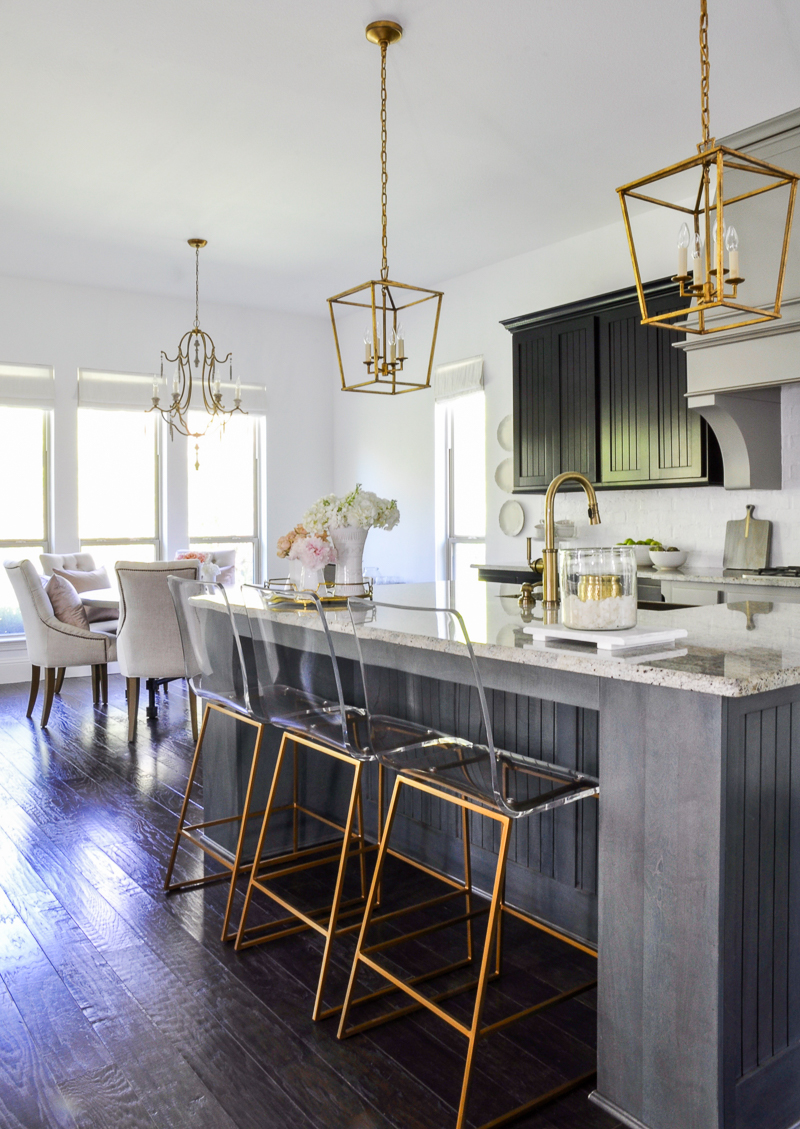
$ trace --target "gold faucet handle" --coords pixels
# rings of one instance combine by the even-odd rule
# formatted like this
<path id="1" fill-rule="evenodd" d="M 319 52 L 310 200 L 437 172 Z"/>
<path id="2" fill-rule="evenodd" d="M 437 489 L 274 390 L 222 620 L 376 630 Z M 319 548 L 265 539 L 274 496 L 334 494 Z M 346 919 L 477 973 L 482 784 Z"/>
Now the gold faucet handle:
<path id="1" fill-rule="evenodd" d="M 601 522 L 599 511 L 599 507 L 596 501 L 588 504 L 588 513 L 590 524 L 594 525 L 602 523 Z"/>

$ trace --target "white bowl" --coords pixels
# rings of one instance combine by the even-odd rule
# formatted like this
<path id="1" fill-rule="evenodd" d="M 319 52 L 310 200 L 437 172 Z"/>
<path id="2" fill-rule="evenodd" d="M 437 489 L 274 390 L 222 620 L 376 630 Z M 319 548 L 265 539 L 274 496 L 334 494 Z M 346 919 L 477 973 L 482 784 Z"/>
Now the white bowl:
<path id="1" fill-rule="evenodd" d="M 678 568 L 686 561 L 687 555 L 687 551 L 678 550 L 670 552 L 666 551 L 662 552 L 650 551 L 649 557 L 654 567 L 659 570 L 674 570 Z"/>
<path id="2" fill-rule="evenodd" d="M 633 549 L 638 567 L 649 567 L 651 564 L 649 546 L 635 544 L 629 547 Z"/>

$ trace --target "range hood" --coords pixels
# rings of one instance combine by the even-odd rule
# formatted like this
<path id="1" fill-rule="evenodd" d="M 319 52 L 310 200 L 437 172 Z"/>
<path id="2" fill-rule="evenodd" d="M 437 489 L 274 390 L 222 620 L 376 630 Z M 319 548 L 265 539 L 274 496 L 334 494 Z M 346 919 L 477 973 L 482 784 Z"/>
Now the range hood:
<path id="1" fill-rule="evenodd" d="M 781 385 L 800 381 L 800 207 L 798 203 L 789 251 L 780 320 L 676 343 L 675 347 L 685 350 L 687 361 L 687 403 L 707 420 L 720 443 L 724 464 L 724 484 L 727 489 L 781 489 Z M 763 251 L 781 245 L 786 206 L 769 200 L 771 193 L 765 193 L 757 213 L 758 232 L 770 234 L 758 241 L 756 232 L 750 234 L 744 226 L 739 230 L 742 258 L 747 260 L 748 304 L 766 304 L 771 289 L 774 298 L 776 262 Z M 800 172 L 800 108 L 722 139 L 722 143 L 762 158 L 784 168 Z"/>

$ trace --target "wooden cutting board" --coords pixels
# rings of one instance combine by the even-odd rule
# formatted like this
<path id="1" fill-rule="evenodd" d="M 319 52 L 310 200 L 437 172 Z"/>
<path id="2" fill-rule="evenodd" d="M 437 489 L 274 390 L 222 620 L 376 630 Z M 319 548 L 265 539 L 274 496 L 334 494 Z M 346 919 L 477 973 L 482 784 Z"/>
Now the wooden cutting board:
<path id="1" fill-rule="evenodd" d="M 729 521 L 727 524 L 723 563 L 725 569 L 754 569 L 769 567 L 772 525 L 769 520 L 758 520 L 753 517 L 754 505 L 746 505 L 747 515 L 743 520 Z"/>

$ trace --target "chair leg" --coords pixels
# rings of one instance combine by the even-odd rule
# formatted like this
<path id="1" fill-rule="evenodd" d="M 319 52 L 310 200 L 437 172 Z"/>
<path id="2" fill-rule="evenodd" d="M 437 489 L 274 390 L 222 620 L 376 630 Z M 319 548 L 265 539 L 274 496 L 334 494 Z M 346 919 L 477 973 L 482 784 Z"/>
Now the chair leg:
<path id="1" fill-rule="evenodd" d="M 100 665 L 99 669 L 100 671 L 101 697 L 103 704 L 108 704 L 108 667 L 105 663 Z"/>
<path id="2" fill-rule="evenodd" d="M 197 701 L 195 694 L 190 685 L 188 686 L 189 702 L 189 707 L 191 730 L 193 740 L 197 743 L 198 739 Z"/>
<path id="3" fill-rule="evenodd" d="M 235 948 L 238 952 L 243 946 L 246 930 L 246 921 L 253 893 L 254 883 L 257 879 L 262 851 L 274 805 L 275 796 L 285 754 L 287 742 L 290 738 L 285 730 L 282 736 L 272 780 L 253 861 L 241 918 L 235 943 Z"/>
<path id="4" fill-rule="evenodd" d="M 243 808 L 228 897 L 222 928 L 221 940 L 225 942 L 235 940 L 238 935 L 238 926 L 235 931 L 228 933 L 229 924 L 237 882 L 242 869 L 242 858 L 254 784 L 265 730 L 265 725 L 260 725 L 258 729 L 246 794 Z"/>
<path id="5" fill-rule="evenodd" d="M 100 693 L 100 681 L 99 668 L 98 664 L 91 665 L 91 673 L 92 689 L 93 703 L 96 707 L 99 703 Z"/>
<path id="6" fill-rule="evenodd" d="M 46 727 L 48 722 L 55 692 L 56 674 L 56 668 L 45 668 L 45 686 L 43 710 L 41 720 L 41 726 Z"/>
<path id="7" fill-rule="evenodd" d="M 491 974 L 492 952 L 497 934 L 497 920 L 501 910 L 501 899 L 504 887 L 507 857 L 511 830 L 511 818 L 506 816 L 501 824 L 501 837 L 491 904 L 489 912 L 477 990 L 469 1036 L 468 1048 L 457 1120 L 455 1129 L 463 1129 L 465 1121 L 475 1055 L 478 1043 L 481 1037 L 481 1023 L 489 979 Z"/>
<path id="8" fill-rule="evenodd" d="M 140 678 L 129 678 L 126 680 L 127 686 L 128 710 L 128 742 L 131 743 L 136 739 L 140 686 Z"/>
<path id="9" fill-rule="evenodd" d="M 330 962 L 333 943 L 335 939 L 346 873 L 347 863 L 352 844 L 353 825 L 358 815 L 359 832 L 363 830 L 361 822 L 361 776 L 364 762 L 355 761 L 353 782 L 333 901 L 331 908 L 322 963 L 312 1015 L 314 1021 L 327 1017 L 339 1009 L 333 1009 L 323 1014 L 321 1010 L 322 1000 Z M 363 838 L 359 835 L 360 858 L 363 866 Z"/>
<path id="10" fill-rule="evenodd" d="M 40 679 L 40 666 L 32 666 L 31 671 L 31 684 L 28 705 L 26 713 L 27 718 L 31 717 L 37 698 Z"/>
<path id="11" fill-rule="evenodd" d="M 204 712 L 200 731 L 197 741 L 178 822 L 177 829 L 167 869 L 164 885 L 165 891 L 170 891 L 173 869 L 180 841 L 182 829 L 186 821 L 186 813 L 190 800 L 190 796 L 198 765 L 207 723 L 210 712 L 208 705 Z"/>
<path id="12" fill-rule="evenodd" d="M 61 668 L 57 670 L 57 675 L 55 687 L 55 693 L 60 694 L 63 684 L 66 672 L 66 668 Z"/>

